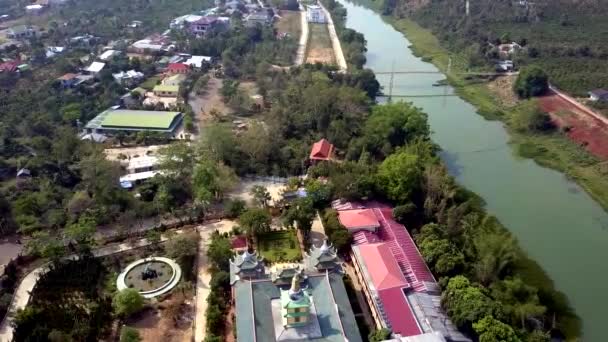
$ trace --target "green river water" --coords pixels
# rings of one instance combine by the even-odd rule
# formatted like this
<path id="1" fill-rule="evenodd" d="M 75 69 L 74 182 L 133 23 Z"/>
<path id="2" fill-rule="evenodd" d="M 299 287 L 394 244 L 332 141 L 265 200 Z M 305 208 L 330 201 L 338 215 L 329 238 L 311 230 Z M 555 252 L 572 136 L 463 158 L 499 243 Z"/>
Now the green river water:
<path id="1" fill-rule="evenodd" d="M 509 144 L 509 137 L 501 122 L 486 120 L 476 113 L 475 107 L 458 97 L 415 97 L 407 99 L 428 113 L 434 141 L 443 148 L 442 157 L 460 184 L 482 196 L 487 203 L 487 210 L 496 216 L 517 237 L 522 248 L 541 265 L 555 283 L 556 288 L 566 294 L 572 306 L 583 322 L 583 341 L 608 341 L 602 324 L 608 322 L 608 295 L 605 291 L 608 272 L 608 214 L 582 189 L 559 172 L 541 167 L 530 160 L 517 157 Z M 346 26 L 364 34 L 368 42 L 367 67 L 375 71 L 390 71 L 394 63 L 394 70 L 438 70 L 435 66 L 415 57 L 409 47 L 410 41 L 370 9 L 340 0 L 349 13 Z M 431 86 L 437 81 L 446 78 L 439 74 L 409 74 L 395 76 L 393 94 L 408 95 L 422 95 L 452 93 L 452 88 Z M 378 79 L 388 93 L 389 76 L 377 75 Z"/>

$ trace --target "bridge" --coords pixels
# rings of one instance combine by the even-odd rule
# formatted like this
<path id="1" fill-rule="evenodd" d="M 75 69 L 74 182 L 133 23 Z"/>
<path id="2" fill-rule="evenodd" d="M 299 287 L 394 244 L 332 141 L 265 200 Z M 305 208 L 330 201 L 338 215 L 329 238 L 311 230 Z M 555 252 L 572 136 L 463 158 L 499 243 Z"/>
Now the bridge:
<path id="1" fill-rule="evenodd" d="M 390 75 L 411 74 L 444 74 L 440 71 L 434 71 L 412 70 L 405 70 L 403 71 L 375 71 L 374 73 L 377 75 Z M 454 74 L 462 75 L 481 76 L 505 76 L 516 75 L 517 72 L 464 72 L 453 73 Z"/>

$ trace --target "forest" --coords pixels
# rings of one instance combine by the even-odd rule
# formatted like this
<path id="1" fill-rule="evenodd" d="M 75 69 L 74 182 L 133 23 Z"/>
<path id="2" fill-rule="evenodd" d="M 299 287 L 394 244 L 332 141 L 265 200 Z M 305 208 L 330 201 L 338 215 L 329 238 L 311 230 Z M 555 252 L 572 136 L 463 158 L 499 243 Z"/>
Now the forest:
<path id="1" fill-rule="evenodd" d="M 579 96 L 586 96 L 588 91 L 598 88 L 608 88 L 608 71 L 604 62 L 608 54 L 604 38 L 608 33 L 608 22 L 604 19 L 608 14 L 608 3 L 601 1 L 544 0 L 538 1 L 486 0 L 470 2 L 469 14 L 467 17 L 464 2 L 444 0 L 432 1 L 392 0 L 375 0 L 375 6 L 382 9 L 383 13 L 400 18 L 408 17 L 434 33 L 453 54 L 461 56 L 468 61 L 470 68 L 492 68 L 498 56 L 496 48 L 498 44 L 516 42 L 524 48 L 511 57 L 517 65 L 535 64 L 541 66 L 549 75 L 551 82 L 560 88 Z"/>

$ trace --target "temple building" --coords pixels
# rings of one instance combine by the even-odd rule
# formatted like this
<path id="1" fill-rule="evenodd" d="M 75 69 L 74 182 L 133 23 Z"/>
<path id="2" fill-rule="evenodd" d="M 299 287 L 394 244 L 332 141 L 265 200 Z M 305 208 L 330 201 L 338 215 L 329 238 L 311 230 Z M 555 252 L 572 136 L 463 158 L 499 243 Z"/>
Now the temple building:
<path id="1" fill-rule="evenodd" d="M 306 255 L 303 264 L 277 264 L 270 268 L 264 267 L 262 258 L 250 250 L 236 256 L 231 263 L 232 292 L 236 313 L 236 327 L 239 342 L 307 341 L 322 342 L 362 342 L 359 331 L 342 278 L 341 262 L 337 256 L 335 249 L 325 242 L 321 247 L 314 247 Z"/>

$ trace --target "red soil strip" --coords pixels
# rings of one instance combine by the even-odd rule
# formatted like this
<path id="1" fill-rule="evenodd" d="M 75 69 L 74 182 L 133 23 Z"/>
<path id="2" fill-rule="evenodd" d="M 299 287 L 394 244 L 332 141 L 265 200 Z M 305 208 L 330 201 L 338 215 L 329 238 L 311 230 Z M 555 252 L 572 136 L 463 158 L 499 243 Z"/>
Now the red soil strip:
<path id="1" fill-rule="evenodd" d="M 539 98 L 539 103 L 542 110 L 550 114 L 554 122 L 561 128 L 569 128 L 566 134 L 569 138 L 583 146 L 588 151 L 602 160 L 608 160 L 608 125 L 602 121 L 594 117 L 590 110 L 586 111 L 570 102 L 553 91 L 551 91 L 547 94 Z"/>

